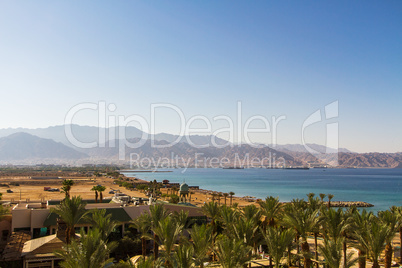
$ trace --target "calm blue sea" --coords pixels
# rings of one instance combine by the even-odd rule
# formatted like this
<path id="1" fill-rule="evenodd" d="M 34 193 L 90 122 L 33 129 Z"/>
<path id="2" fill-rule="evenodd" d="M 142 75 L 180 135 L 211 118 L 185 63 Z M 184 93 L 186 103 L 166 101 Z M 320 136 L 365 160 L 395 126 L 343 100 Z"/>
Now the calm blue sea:
<path id="1" fill-rule="evenodd" d="M 184 181 L 190 185 L 196 185 L 203 189 L 225 192 L 235 191 L 235 196 L 253 196 L 259 198 L 264 198 L 270 195 L 279 197 L 280 201 L 289 201 L 294 198 L 306 198 L 306 194 L 311 192 L 317 194 L 322 193 L 334 195 L 333 201 L 363 201 L 371 203 L 376 206 L 370 210 L 376 211 L 381 210 L 385 210 L 394 205 L 402 207 L 402 169 L 321 169 L 299 170 L 264 169 L 186 169 L 171 169 L 172 172 L 160 173 L 125 173 L 126 176 L 134 176 L 146 180 L 154 180 L 161 181 L 166 179 L 172 182 L 182 183 Z"/>

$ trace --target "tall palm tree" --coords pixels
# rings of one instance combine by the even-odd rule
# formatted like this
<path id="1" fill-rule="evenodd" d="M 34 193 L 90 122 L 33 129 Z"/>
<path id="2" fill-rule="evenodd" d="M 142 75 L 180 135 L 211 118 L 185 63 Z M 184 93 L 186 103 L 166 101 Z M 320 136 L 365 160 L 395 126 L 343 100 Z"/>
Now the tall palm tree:
<path id="1" fill-rule="evenodd" d="M 243 216 L 239 218 L 233 223 L 233 230 L 234 230 L 233 234 L 229 235 L 229 237 L 234 238 L 239 241 L 242 241 L 243 243 L 251 248 L 256 250 L 257 246 L 257 244 L 260 240 L 259 225 L 259 221 L 254 218 L 249 218 L 249 219 Z"/>
<path id="2" fill-rule="evenodd" d="M 159 252 L 159 247 L 158 243 L 159 239 L 158 240 L 157 233 L 153 230 L 159 226 L 159 222 L 163 220 L 169 216 L 170 214 L 163 205 L 164 204 L 156 204 L 151 206 L 150 205 L 149 212 L 150 210 L 151 224 L 151 228 L 154 233 L 154 238 L 153 236 L 154 244 L 154 256 L 155 262 L 158 258 Z"/>
<path id="3" fill-rule="evenodd" d="M 194 261 L 193 256 L 194 252 L 194 248 L 190 245 L 185 244 L 181 244 L 176 250 L 174 254 L 175 266 L 173 267 L 182 268 L 188 268 L 193 267 Z"/>
<path id="4" fill-rule="evenodd" d="M 74 181 L 70 179 L 64 179 L 62 183 L 62 188 L 61 186 L 62 192 L 66 193 L 65 194 L 65 198 L 70 198 L 70 194 L 71 188 L 74 184 Z"/>
<path id="5" fill-rule="evenodd" d="M 369 222 L 368 229 L 364 230 L 356 234 L 356 238 L 363 247 L 367 249 L 367 254 L 369 258 L 373 263 L 372 268 L 379 268 L 378 258 L 385 247 L 386 242 L 390 232 L 389 227 L 381 222 L 378 218 L 373 215 L 370 218 Z"/>
<path id="6" fill-rule="evenodd" d="M 321 193 L 319 194 L 322 204 L 324 201 L 325 196 L 326 198 L 326 194 Z"/>
<path id="7" fill-rule="evenodd" d="M 218 205 L 220 205 L 221 197 L 223 196 L 222 193 L 218 193 L 217 195 L 218 199 Z"/>
<path id="8" fill-rule="evenodd" d="M 382 223 L 389 228 L 389 231 L 388 236 L 386 240 L 385 255 L 385 268 L 391 268 L 393 250 L 392 243 L 392 241 L 396 233 L 399 228 L 400 224 L 397 213 L 391 210 L 385 210 L 387 211 L 382 211 L 378 213 L 379 218 Z"/>
<path id="9" fill-rule="evenodd" d="M 337 240 L 330 240 L 326 238 L 323 245 L 320 245 L 319 250 L 323 257 L 325 261 L 325 264 L 330 268 L 340 268 L 342 260 L 343 252 L 342 254 L 343 240 L 346 238 L 341 238 Z M 355 264 L 357 262 L 358 258 L 353 258 L 353 252 L 349 252 L 346 257 L 346 263 L 344 263 L 343 267 L 349 268 Z"/>
<path id="10" fill-rule="evenodd" d="M 95 203 L 98 203 L 98 186 L 93 186 L 91 189 L 91 191 L 94 191 L 95 193 Z"/>
<path id="11" fill-rule="evenodd" d="M 215 224 L 220 214 L 220 208 L 217 203 L 213 202 L 208 202 L 210 203 L 206 203 L 202 206 L 202 210 L 205 215 L 211 220 L 211 224 L 213 227 L 215 233 Z"/>
<path id="12" fill-rule="evenodd" d="M 233 239 L 224 236 L 217 241 L 214 251 L 217 256 L 220 265 L 224 268 L 240 268 L 244 266 L 250 259 L 251 247 L 244 245 L 243 241 L 237 241 Z"/>
<path id="13" fill-rule="evenodd" d="M 341 208 L 335 209 L 331 208 L 327 210 L 323 210 L 323 227 L 324 235 L 329 239 L 336 242 L 338 240 L 342 238 L 343 244 L 343 262 L 345 266 L 347 263 L 346 259 L 347 255 L 346 253 L 347 247 L 347 240 L 346 242 L 347 233 L 350 228 L 350 222 Z"/>
<path id="14" fill-rule="evenodd" d="M 304 257 L 304 267 L 309 268 L 311 267 L 311 255 L 309 245 L 307 241 L 308 234 L 314 230 L 315 226 L 319 224 L 318 210 L 314 211 L 309 211 L 306 209 L 304 210 L 299 210 L 287 211 L 283 219 L 285 225 L 289 227 L 294 229 L 301 238 L 302 240 L 301 245 L 302 253 Z"/>
<path id="15" fill-rule="evenodd" d="M 250 220 L 255 220 L 256 222 L 260 221 L 261 217 L 261 213 L 260 209 L 259 209 L 254 205 L 250 205 L 243 207 L 241 211 L 243 216 L 247 219 Z"/>
<path id="16" fill-rule="evenodd" d="M 322 201 L 320 201 L 318 197 L 314 197 L 316 196 L 312 193 L 311 193 L 307 195 L 308 197 L 308 204 L 307 209 L 309 212 L 309 213 L 313 212 L 317 210 L 321 210 L 322 208 Z M 316 264 L 316 268 L 319 268 L 318 255 L 318 236 L 321 230 L 321 224 L 316 224 L 318 225 L 315 225 L 313 230 L 312 231 L 314 236 L 315 254 L 315 260 L 317 260 Z"/>
<path id="17" fill-rule="evenodd" d="M 237 210 L 235 210 L 231 207 L 229 207 L 225 205 L 224 205 L 220 207 L 220 211 L 219 218 L 220 220 L 223 224 L 224 228 L 224 232 L 227 234 L 233 234 L 234 230 L 233 229 L 233 224 L 238 218 L 239 214 Z"/>
<path id="18" fill-rule="evenodd" d="M 194 225 L 190 231 L 190 234 L 194 250 L 194 254 L 195 264 L 200 267 L 203 268 L 204 266 L 203 264 L 206 258 L 208 253 L 212 247 L 212 243 L 213 243 L 215 237 L 212 226 L 208 226 L 204 224 L 202 225 Z"/>
<path id="19" fill-rule="evenodd" d="M 278 221 L 281 217 L 283 212 L 282 206 L 280 202 L 278 197 L 274 197 L 270 196 L 265 199 L 265 201 L 260 201 L 259 204 L 260 205 L 262 214 L 265 218 L 263 224 L 265 230 L 266 226 L 271 226 L 271 227 L 275 226 Z"/>
<path id="20" fill-rule="evenodd" d="M 84 218 L 91 223 L 93 228 L 96 228 L 100 230 L 101 238 L 102 240 L 107 241 L 108 236 L 111 234 L 117 225 L 116 221 L 112 220 L 112 214 L 106 214 L 106 210 L 104 209 L 100 210 L 98 209 L 94 209 Z"/>
<path id="21" fill-rule="evenodd" d="M 108 258 L 109 254 L 116 246 L 116 242 L 110 243 L 106 243 L 102 238 L 101 232 L 97 229 L 90 230 L 87 235 L 81 228 L 81 238 L 79 242 L 74 240 L 70 243 L 71 244 L 66 246 L 60 251 L 56 251 L 54 254 L 63 260 L 60 264 L 61 267 L 68 268 L 74 268 L 78 267 L 85 268 L 96 268 L 103 267 L 107 264 L 112 262 L 112 259 Z"/>
<path id="22" fill-rule="evenodd" d="M 215 235 L 217 231 L 216 224 L 216 222 L 220 216 L 220 208 L 217 203 L 213 202 L 208 202 L 210 203 L 206 203 L 202 206 L 202 210 L 205 215 L 211 220 L 210 224 L 212 227 L 213 235 Z M 215 258 L 215 255 L 212 257 Z"/>
<path id="23" fill-rule="evenodd" d="M 292 242 L 294 237 L 294 231 L 291 229 L 284 229 L 277 227 L 273 227 L 269 226 L 265 231 L 261 230 L 263 234 L 269 251 L 270 257 L 270 261 L 273 259 L 275 263 L 275 267 L 278 268 L 285 253 L 287 249 Z M 271 268 L 273 263 L 270 263 Z"/>
<path id="24" fill-rule="evenodd" d="M 328 210 L 331 206 L 331 201 L 334 196 L 333 194 L 328 194 Z"/>
<path id="25" fill-rule="evenodd" d="M 230 199 L 230 206 L 232 206 L 232 199 L 235 194 L 235 193 L 231 191 L 230 193 L 229 191 Z"/>
<path id="26" fill-rule="evenodd" d="M 103 193 L 106 189 L 106 187 L 104 186 L 99 185 L 97 188 L 97 190 L 99 193 L 99 198 L 100 196 L 99 200 L 101 204 L 103 200 Z"/>
<path id="27" fill-rule="evenodd" d="M 367 233 L 366 233 L 369 228 L 370 218 L 374 216 L 373 215 L 372 212 L 367 212 L 364 208 L 360 213 L 357 209 L 354 213 L 351 214 L 351 222 L 350 220 L 352 233 L 351 234 L 355 241 L 359 241 L 364 240 L 364 243 L 360 243 L 356 247 L 358 248 L 358 252 L 359 260 L 358 259 L 359 268 L 365 268 L 366 266 L 366 258 L 367 250 L 365 239 L 367 239 Z"/>
<path id="28" fill-rule="evenodd" d="M 212 202 L 216 202 L 215 201 L 217 195 L 214 191 L 211 195 L 212 197 Z"/>
<path id="29" fill-rule="evenodd" d="M 179 212 L 175 211 L 173 212 L 172 216 L 174 220 L 178 223 L 183 226 L 184 229 L 187 229 L 192 222 L 190 220 L 189 222 L 188 214 L 189 216 L 189 211 L 180 210 Z"/>
<path id="30" fill-rule="evenodd" d="M 393 213 L 396 213 L 399 223 L 399 241 L 401 246 L 400 246 L 399 250 L 400 262 L 402 262 L 402 207 L 398 207 L 394 206 L 390 208 L 392 209 L 391 210 L 395 212 Z"/>
<path id="31" fill-rule="evenodd" d="M 172 259 L 171 258 L 171 254 L 174 248 L 174 245 L 183 231 L 183 225 L 177 222 L 170 216 L 168 216 L 158 222 L 158 223 L 153 230 L 157 235 L 157 243 L 164 246 L 164 250 L 163 254 L 165 261 L 166 267 L 173 267 Z"/>
<path id="32" fill-rule="evenodd" d="M 58 205 L 54 208 L 51 208 L 51 212 L 58 214 L 62 220 L 66 223 L 67 227 L 66 234 L 66 240 L 67 244 L 70 243 L 71 238 L 74 237 L 75 233 L 74 229 L 76 224 L 90 211 L 86 211 L 85 206 L 86 204 L 82 201 L 81 196 L 75 197 L 65 199 Z"/>
<path id="33" fill-rule="evenodd" d="M 227 203 L 226 200 L 227 202 L 227 197 L 230 195 L 227 193 L 223 193 L 224 198 L 224 202 L 225 206 Z"/>
<path id="34" fill-rule="evenodd" d="M 142 255 L 145 260 L 146 256 L 146 241 L 148 237 L 148 232 L 150 231 L 151 227 L 151 222 L 152 222 L 150 214 L 146 213 L 142 213 L 141 215 L 134 220 L 132 222 L 133 226 L 141 233 Z"/>

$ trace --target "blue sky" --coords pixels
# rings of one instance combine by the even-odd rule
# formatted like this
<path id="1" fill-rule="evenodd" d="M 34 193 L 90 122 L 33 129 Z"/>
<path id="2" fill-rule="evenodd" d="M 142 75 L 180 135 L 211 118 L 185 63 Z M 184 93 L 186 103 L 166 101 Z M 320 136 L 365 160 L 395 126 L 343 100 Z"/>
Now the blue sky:
<path id="1" fill-rule="evenodd" d="M 197 114 L 211 119 L 215 116 L 226 115 L 236 120 L 237 101 L 241 101 L 243 120 L 258 114 L 272 122 L 272 116 L 287 116 L 278 126 L 277 140 L 280 144 L 301 142 L 301 126 L 309 115 L 335 101 L 339 101 L 339 117 L 312 125 L 306 132 L 306 142 L 325 144 L 325 124 L 330 122 L 339 124 L 339 145 L 358 152 L 393 152 L 402 151 L 402 9 L 402 1 L 144 1 L 0 1 L 0 88 L 2 95 L 0 128 L 17 127 L 37 128 L 63 124 L 66 115 L 71 108 L 82 102 L 115 104 L 117 108 L 110 116 L 140 115 L 149 121 L 151 103 L 169 103 L 181 109 L 187 120 Z M 171 110 L 160 110 L 157 116 L 156 132 L 179 133 L 178 116 Z M 87 110 L 74 116 L 74 124 L 98 125 L 97 112 Z M 254 135 L 254 142 L 272 143 L 271 133 Z M 212 129 L 218 129 L 226 125 L 221 122 L 213 122 Z M 261 122 L 254 121 L 254 127 L 262 127 Z"/>

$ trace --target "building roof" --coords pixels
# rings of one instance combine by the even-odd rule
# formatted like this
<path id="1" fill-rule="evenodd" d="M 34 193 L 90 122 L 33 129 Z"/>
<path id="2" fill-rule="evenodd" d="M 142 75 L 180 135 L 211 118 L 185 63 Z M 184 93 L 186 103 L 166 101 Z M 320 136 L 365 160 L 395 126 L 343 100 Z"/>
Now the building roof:
<path id="1" fill-rule="evenodd" d="M 188 192 L 189 190 L 189 186 L 185 183 L 184 183 L 180 185 L 180 192 Z"/>
<path id="2" fill-rule="evenodd" d="M 111 214 L 111 219 L 118 222 L 127 222 L 131 221 L 131 218 L 122 207 L 117 207 L 115 208 L 104 208 L 106 211 L 106 215 Z M 50 213 L 45 220 L 43 224 L 43 226 L 53 226 L 57 225 L 57 219 L 59 216 L 55 213 Z M 79 221 L 79 224 L 85 224 L 87 223 L 84 218 Z M 88 213 L 91 214 L 91 212 Z"/>
<path id="3" fill-rule="evenodd" d="M 57 249 L 61 249 L 61 248 L 64 243 L 64 242 L 55 235 L 51 235 L 35 239 L 30 240 L 25 243 L 21 255 L 24 256 L 28 254 L 39 254 L 48 253 L 52 252 Z"/>
<path id="4" fill-rule="evenodd" d="M 17 232 L 12 232 L 12 233 L 4 250 L 1 257 L 1 260 L 6 261 L 13 261 L 21 259 L 21 255 L 24 245 L 24 243 L 31 239 L 29 232 L 25 231 L 19 231 Z"/>

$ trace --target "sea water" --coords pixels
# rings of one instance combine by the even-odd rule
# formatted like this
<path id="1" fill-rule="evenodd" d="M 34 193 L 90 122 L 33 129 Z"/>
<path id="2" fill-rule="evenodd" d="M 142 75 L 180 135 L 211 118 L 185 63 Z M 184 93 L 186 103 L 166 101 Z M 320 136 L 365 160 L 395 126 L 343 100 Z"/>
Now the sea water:
<path id="1" fill-rule="evenodd" d="M 268 196 L 279 197 L 280 201 L 290 201 L 294 198 L 307 199 L 307 193 L 315 193 L 317 197 L 321 193 L 334 195 L 333 201 L 363 201 L 375 205 L 370 210 L 374 211 L 385 210 L 393 206 L 402 206 L 402 169 L 320 169 L 316 168 L 307 170 L 291 169 L 194 169 L 172 169 L 167 172 L 155 172 L 151 173 L 135 172 L 123 173 L 127 176 L 132 176 L 148 181 L 155 180 L 159 181 L 166 180 L 177 183 L 185 182 L 190 186 L 198 186 L 203 189 L 229 193 L 234 192 L 236 196 L 251 196 L 263 199 Z"/>

